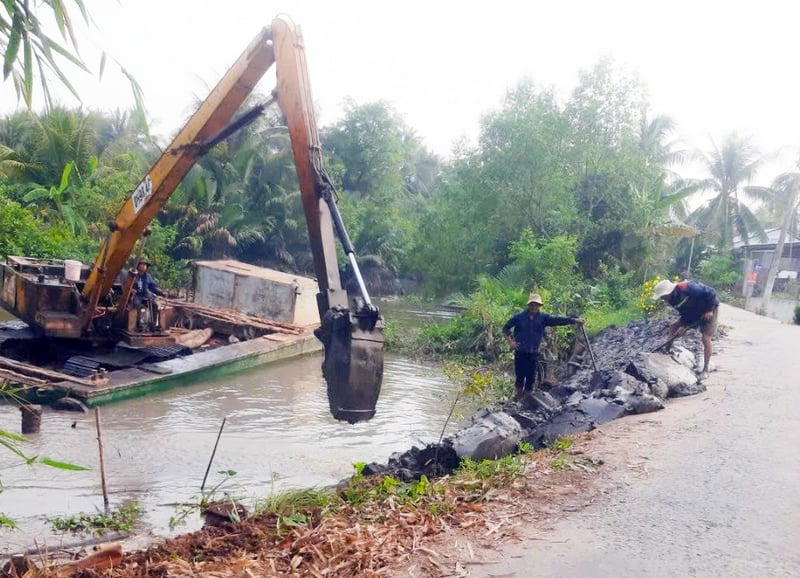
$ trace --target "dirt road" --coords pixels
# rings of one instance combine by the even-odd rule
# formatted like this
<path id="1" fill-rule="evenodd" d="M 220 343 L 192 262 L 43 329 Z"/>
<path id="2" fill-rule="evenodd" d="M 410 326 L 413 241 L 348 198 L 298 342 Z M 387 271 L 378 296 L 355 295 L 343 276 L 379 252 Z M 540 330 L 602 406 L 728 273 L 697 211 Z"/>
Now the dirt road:
<path id="1" fill-rule="evenodd" d="M 705 394 L 671 401 L 663 412 L 622 419 L 604 426 L 591 447 L 608 461 L 608 489 L 589 506 L 566 517 L 548 531 L 531 529 L 521 542 L 497 548 L 494 563 L 465 564 L 469 577 L 521 576 L 550 577 L 707 577 L 800 576 L 800 327 L 722 305 L 720 322 L 728 337 L 718 343 Z"/>

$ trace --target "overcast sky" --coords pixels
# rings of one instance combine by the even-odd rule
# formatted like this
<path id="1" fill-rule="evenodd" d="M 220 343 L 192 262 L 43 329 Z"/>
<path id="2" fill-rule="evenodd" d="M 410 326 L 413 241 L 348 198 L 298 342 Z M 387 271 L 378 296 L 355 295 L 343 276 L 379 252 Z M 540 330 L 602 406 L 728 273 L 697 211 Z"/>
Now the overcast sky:
<path id="1" fill-rule="evenodd" d="M 576 85 L 579 71 L 591 68 L 604 55 L 638 75 L 648 89 L 654 113 L 671 115 L 678 123 L 678 135 L 688 146 L 709 149 L 711 137 L 718 142 L 731 130 L 750 136 L 766 151 L 783 146 L 800 146 L 800 81 L 797 71 L 797 25 L 800 9 L 791 1 L 738 2 L 706 0 L 660 2 L 637 0 L 580 0 L 553 2 L 495 0 L 491 2 L 312 0 L 227 0 L 215 3 L 190 0 L 85 0 L 98 28 L 82 35 L 80 49 L 90 66 L 97 70 L 98 46 L 120 61 L 141 83 L 156 133 L 170 135 L 182 125 L 196 98 L 203 98 L 260 29 L 280 13 L 288 14 L 303 30 L 314 99 L 319 108 L 318 122 L 324 127 L 340 118 L 343 101 L 349 97 L 359 104 L 380 100 L 388 100 L 431 149 L 446 157 L 457 138 L 475 139 L 481 115 L 500 106 L 505 92 L 527 76 L 540 86 L 552 86 L 565 97 Z M 75 83 L 89 106 L 106 109 L 131 107 L 132 97 L 121 75 L 109 64 L 102 82 L 82 78 Z M 16 103 L 7 81 L 3 87 L 0 113 L 14 110 Z M 782 168 L 789 171 L 793 155 Z M 272 90 L 269 80 L 261 88 Z"/>

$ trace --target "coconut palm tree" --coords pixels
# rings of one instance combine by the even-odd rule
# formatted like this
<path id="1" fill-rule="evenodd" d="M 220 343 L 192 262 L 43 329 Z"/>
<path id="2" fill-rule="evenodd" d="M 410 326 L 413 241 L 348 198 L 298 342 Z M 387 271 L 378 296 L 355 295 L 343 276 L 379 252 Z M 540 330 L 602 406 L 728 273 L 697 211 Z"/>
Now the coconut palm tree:
<path id="1" fill-rule="evenodd" d="M 710 177 L 698 181 L 700 191 L 711 191 L 715 196 L 702 205 L 689 216 L 689 224 L 711 234 L 711 240 L 720 251 L 728 251 L 732 249 L 734 233 L 738 233 L 742 239 L 747 239 L 755 235 L 762 240 L 766 240 L 762 225 L 743 201 L 746 186 L 766 159 L 748 139 L 733 133 L 725 138 L 719 148 L 712 140 L 712 150 L 708 153 L 699 152 L 695 155 L 699 161 L 703 163 Z"/>
<path id="2" fill-rule="evenodd" d="M 797 213 L 800 208 L 800 172 L 787 172 L 776 177 L 770 187 L 748 187 L 747 192 L 766 202 L 774 211 L 778 215 L 783 215 L 774 255 L 768 271 L 763 296 L 762 307 L 766 312 L 768 309 L 774 284 L 783 250 L 787 233 L 790 229 L 793 222 L 796 222 Z M 800 169 L 800 160 L 796 167 Z"/>

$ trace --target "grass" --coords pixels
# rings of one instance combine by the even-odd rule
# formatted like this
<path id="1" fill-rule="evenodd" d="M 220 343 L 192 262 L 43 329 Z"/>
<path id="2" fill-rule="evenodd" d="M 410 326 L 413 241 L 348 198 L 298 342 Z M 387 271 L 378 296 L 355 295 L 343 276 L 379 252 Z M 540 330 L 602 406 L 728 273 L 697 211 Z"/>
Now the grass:
<path id="1" fill-rule="evenodd" d="M 140 519 L 141 510 L 137 502 L 131 502 L 122 506 L 117 510 L 107 514 L 103 513 L 90 514 L 82 513 L 67 517 L 54 517 L 47 520 L 55 531 L 77 533 L 90 533 L 96 535 L 103 535 L 109 532 L 132 532 L 136 523 Z"/>
<path id="2" fill-rule="evenodd" d="M 587 325 L 587 331 L 590 335 L 608 327 L 613 326 L 619 327 L 624 326 L 633 321 L 642 318 L 642 312 L 634 306 L 629 306 L 624 308 L 614 309 L 608 309 L 608 308 L 591 311 L 586 313 Z"/>
<path id="3" fill-rule="evenodd" d="M 384 508 L 414 511 L 421 509 L 435 516 L 452 510 L 464 497 L 456 498 L 456 493 L 469 494 L 470 500 L 479 501 L 491 490 L 504 487 L 524 473 L 526 465 L 530 462 L 531 444 L 521 443 L 518 453 L 495 460 L 474 461 L 465 457 L 453 475 L 430 481 L 424 474 L 417 480 L 406 482 L 389 475 L 379 476 L 363 476 L 364 463 L 354 463 L 354 472 L 345 485 L 335 489 L 302 489 L 279 492 L 256 502 L 253 515 L 274 515 L 276 519 L 276 529 L 280 535 L 293 528 L 311 524 L 321 519 L 336 515 L 346 510 L 358 510 L 368 518 L 381 519 Z"/>

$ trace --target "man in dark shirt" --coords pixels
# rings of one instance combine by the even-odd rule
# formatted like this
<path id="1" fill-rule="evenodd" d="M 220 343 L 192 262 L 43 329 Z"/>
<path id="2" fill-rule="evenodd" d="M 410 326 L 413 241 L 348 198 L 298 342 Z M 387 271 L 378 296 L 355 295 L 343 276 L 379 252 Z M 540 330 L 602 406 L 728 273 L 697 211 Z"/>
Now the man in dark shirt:
<path id="1" fill-rule="evenodd" d="M 713 288 L 696 281 L 689 281 L 685 280 L 678 283 L 674 283 L 668 280 L 662 280 L 654 287 L 653 300 L 662 299 L 679 312 L 679 319 L 670 325 L 667 336 L 671 340 L 693 328 L 699 328 L 701 332 L 704 351 L 704 365 L 699 377 L 703 379 L 708 376 L 710 358 L 712 353 L 712 338 L 717 328 L 719 301 Z"/>
<path id="2" fill-rule="evenodd" d="M 516 392 L 515 399 L 520 399 L 533 390 L 540 344 L 544 336 L 546 327 L 553 326 L 575 324 L 582 324 L 586 321 L 582 318 L 554 316 L 540 311 L 543 302 L 540 294 L 530 294 L 527 304 L 527 310 L 517 313 L 508 320 L 503 327 L 502 331 L 509 346 L 514 352 L 515 382 Z"/>
<path id="3" fill-rule="evenodd" d="M 145 260 L 140 260 L 137 264 L 137 276 L 134 282 L 135 295 L 141 300 L 150 300 L 155 296 L 165 296 L 164 292 L 159 288 L 150 274 L 149 269 L 150 263 Z"/>
<path id="4" fill-rule="evenodd" d="M 144 259 L 139 259 L 136 270 L 137 274 L 133 284 L 133 288 L 134 292 L 132 301 L 133 305 L 138 311 L 137 325 L 142 330 L 150 331 L 160 326 L 159 312 L 158 307 L 155 301 L 155 296 L 165 296 L 165 294 L 158 286 L 149 272 L 150 263 Z"/>

